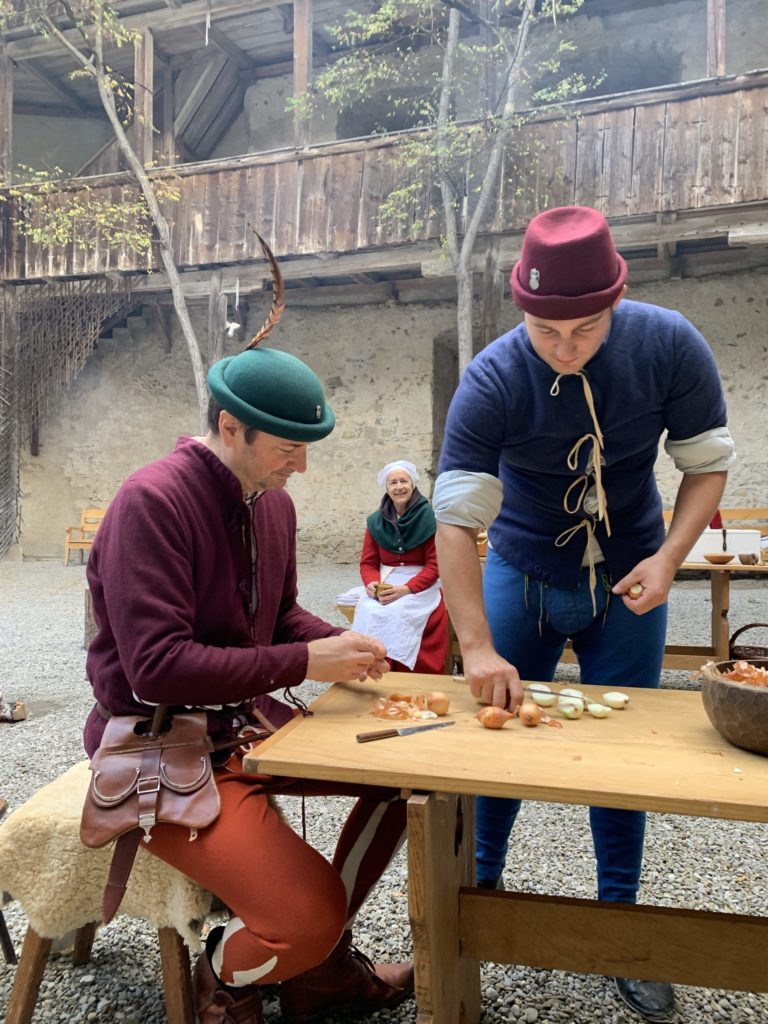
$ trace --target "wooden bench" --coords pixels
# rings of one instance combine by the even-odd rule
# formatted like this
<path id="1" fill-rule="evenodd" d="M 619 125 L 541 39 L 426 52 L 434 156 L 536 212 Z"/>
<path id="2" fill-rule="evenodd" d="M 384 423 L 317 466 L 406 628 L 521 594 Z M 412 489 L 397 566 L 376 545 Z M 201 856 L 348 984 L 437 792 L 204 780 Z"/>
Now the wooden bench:
<path id="1" fill-rule="evenodd" d="M 97 508 L 87 508 L 82 511 L 79 525 L 66 527 L 66 533 L 64 545 L 64 565 L 69 565 L 70 551 L 79 551 L 81 565 L 84 560 L 83 552 L 90 551 L 94 538 L 107 509 Z"/>
<path id="2" fill-rule="evenodd" d="M 720 515 L 725 529 L 758 530 L 763 538 L 768 536 L 768 507 L 736 507 L 732 508 L 720 508 Z M 666 509 L 662 512 L 666 525 L 671 522 L 673 509 Z"/>

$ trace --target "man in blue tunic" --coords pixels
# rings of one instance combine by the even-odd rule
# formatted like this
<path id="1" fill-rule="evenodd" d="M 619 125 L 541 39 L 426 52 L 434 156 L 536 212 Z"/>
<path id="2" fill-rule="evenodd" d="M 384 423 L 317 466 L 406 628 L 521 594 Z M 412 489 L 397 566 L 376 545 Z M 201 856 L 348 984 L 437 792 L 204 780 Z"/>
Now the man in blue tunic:
<path id="1" fill-rule="evenodd" d="M 574 205 L 542 212 L 530 222 L 511 279 L 512 295 L 523 313 L 523 322 L 483 350 L 469 365 L 450 406 L 433 503 L 438 522 L 437 546 L 442 586 L 461 647 L 466 678 L 477 700 L 499 706 L 522 703 L 521 679 L 552 680 L 565 644 L 570 638 L 585 684 L 658 687 L 666 637 L 668 593 L 677 570 L 717 508 L 735 454 L 726 423 L 726 409 L 714 358 L 703 336 L 680 313 L 625 299 L 627 269 L 601 213 Z M 635 902 L 639 884 L 645 825 L 644 813 L 605 808 L 590 808 L 600 900 Z M 520 801 L 477 798 L 477 884 L 499 888 L 510 834 Z M 651 1021 L 670 1021 L 675 1011 L 673 989 L 665 983 L 616 978 L 617 993 L 637 1012 Z M 682 474 L 669 531 L 665 537 L 654 467 L 660 439 L 666 430 L 665 448 Z M 489 550 L 484 574 L 476 557 L 476 530 L 489 529 Z"/>

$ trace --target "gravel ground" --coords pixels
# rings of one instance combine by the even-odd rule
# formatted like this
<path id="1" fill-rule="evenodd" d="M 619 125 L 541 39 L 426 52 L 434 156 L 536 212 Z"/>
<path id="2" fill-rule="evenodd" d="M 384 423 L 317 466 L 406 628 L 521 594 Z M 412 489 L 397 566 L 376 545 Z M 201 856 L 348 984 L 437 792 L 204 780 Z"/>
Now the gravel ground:
<path id="1" fill-rule="evenodd" d="M 40 562 L 0 562 L 0 690 L 6 698 L 25 701 L 29 717 L 25 722 L 0 726 L 0 792 L 11 810 L 82 757 L 81 729 L 92 699 L 84 677 L 83 622 L 84 570 L 80 567 Z M 765 872 L 766 828 L 761 825 L 659 815 L 650 815 L 641 902 L 749 914 L 764 913 L 768 902 L 768 877 Z M 166 1021 L 155 933 L 141 923 L 121 916 L 98 935 L 90 964 L 74 969 L 66 958 L 54 958 L 46 970 L 34 1024 L 76 1024 L 87 1021 L 158 1024 Z M 483 965 L 483 1023 L 536 1022 L 543 1024 L 631 1024 L 639 1019 L 621 1005 L 603 978 L 488 964 Z M 531 892 L 557 891 L 570 896 L 592 896 L 594 881 L 591 845 L 584 808 L 528 802 L 521 813 L 505 871 L 508 886 Z M 405 858 L 400 853 L 360 915 L 356 934 L 360 947 L 374 959 L 407 958 L 410 952 Z M 679 1022 L 768 1023 L 768 996 L 678 987 Z M 708 640 L 709 584 L 697 581 L 675 585 L 671 602 L 670 642 L 704 643 Z M 307 608 L 342 626 L 346 622 L 334 608 L 334 595 L 357 583 L 355 566 L 300 566 L 301 601 Z M 349 801 L 329 799 L 310 803 L 308 839 L 329 855 Z M 768 588 L 746 581 L 732 584 L 731 623 L 768 622 Z M 14 942 L 20 947 L 26 919 L 15 903 L 4 910 Z M 15 971 L 0 958 L 0 1015 L 3 1019 Z M 376 1019 L 401 1024 L 417 1020 L 413 1001 Z M 692 686 L 685 672 L 665 672 L 662 685 L 677 688 Z M 264 1004 L 268 1022 L 281 1020 L 273 998 Z M 297 822 L 295 801 L 285 800 L 286 812 Z M 561 678 L 576 679 L 575 667 L 565 667 Z"/>

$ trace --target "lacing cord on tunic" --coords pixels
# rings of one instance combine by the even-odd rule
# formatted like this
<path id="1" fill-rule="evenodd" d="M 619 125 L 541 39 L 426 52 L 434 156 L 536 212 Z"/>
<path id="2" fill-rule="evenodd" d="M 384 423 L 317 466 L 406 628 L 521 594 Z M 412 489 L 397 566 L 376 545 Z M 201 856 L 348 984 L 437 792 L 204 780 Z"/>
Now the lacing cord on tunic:
<path id="1" fill-rule="evenodd" d="M 581 369 L 576 375 L 581 378 L 585 399 L 594 427 L 594 433 L 586 433 L 574 443 L 567 458 L 567 466 L 573 470 L 577 470 L 580 448 L 586 442 L 591 442 L 592 450 L 587 465 L 588 471 L 591 466 L 598 506 L 597 519 L 604 521 L 607 533 L 611 533 L 606 498 L 602 482 L 602 471 L 601 452 L 604 447 L 604 439 L 597 418 L 592 391 L 586 374 Z M 597 613 L 595 592 L 597 582 L 592 541 L 594 534 L 594 518 L 588 514 L 580 522 L 560 533 L 555 541 L 555 547 L 563 547 L 583 528 L 587 534 L 587 543 L 586 547 L 589 569 L 590 593 L 594 615 Z M 563 508 L 569 514 L 577 514 L 582 507 L 589 488 L 589 473 L 576 478 L 569 486 L 563 498 Z M 550 396 L 557 397 L 560 392 L 560 379 L 566 374 L 558 374 L 550 390 Z M 575 507 L 571 507 L 572 492 L 579 489 Z"/>

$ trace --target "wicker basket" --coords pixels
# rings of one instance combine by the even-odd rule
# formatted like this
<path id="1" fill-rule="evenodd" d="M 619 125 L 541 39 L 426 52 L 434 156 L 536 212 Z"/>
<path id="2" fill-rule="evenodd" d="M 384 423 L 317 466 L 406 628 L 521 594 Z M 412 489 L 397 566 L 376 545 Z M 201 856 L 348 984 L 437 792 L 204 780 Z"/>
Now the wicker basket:
<path id="1" fill-rule="evenodd" d="M 737 638 L 743 633 L 748 630 L 755 629 L 763 629 L 768 630 L 768 623 L 753 623 L 741 627 L 734 632 L 729 640 L 729 656 L 731 660 L 768 659 L 768 646 L 764 646 L 740 644 L 736 644 Z"/>

